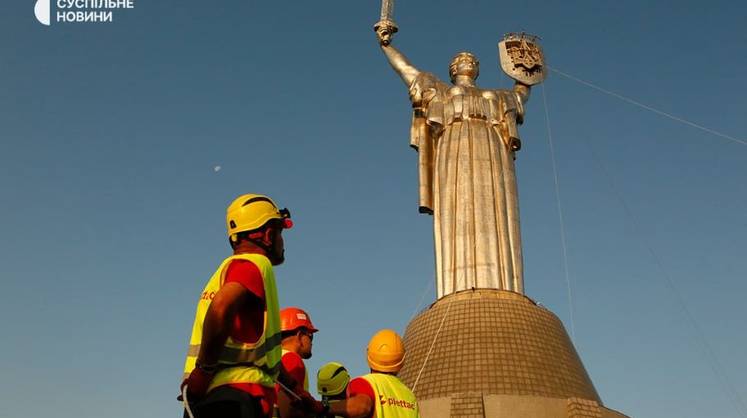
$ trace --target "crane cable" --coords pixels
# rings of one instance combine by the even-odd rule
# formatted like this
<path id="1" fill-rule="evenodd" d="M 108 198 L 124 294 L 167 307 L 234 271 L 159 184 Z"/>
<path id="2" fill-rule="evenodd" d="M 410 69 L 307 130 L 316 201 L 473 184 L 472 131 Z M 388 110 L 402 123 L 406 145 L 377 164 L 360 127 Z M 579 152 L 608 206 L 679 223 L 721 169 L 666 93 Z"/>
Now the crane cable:
<path id="1" fill-rule="evenodd" d="M 449 311 L 452 303 L 454 299 L 452 298 L 449 302 L 447 306 L 446 310 L 432 342 L 430 346 L 427 354 L 415 380 L 412 389 L 413 394 L 416 389 L 417 385 L 422 373 L 425 368 L 429 358 L 437 341 L 440 332 L 443 326 Z"/>
<path id="2" fill-rule="evenodd" d="M 734 137 L 698 124 L 685 119 L 660 110 L 609 90 L 603 88 L 557 69 L 547 66 L 548 69 L 562 76 L 594 89 L 603 93 L 617 98 L 628 103 L 647 110 L 657 114 L 687 125 L 703 131 L 729 140 L 739 144 L 747 146 L 747 140 L 739 139 Z"/>
<path id="3" fill-rule="evenodd" d="M 606 178 L 611 188 L 622 207 L 634 233 L 634 236 L 638 236 L 640 242 L 646 249 L 660 273 L 656 276 L 662 278 L 665 285 L 673 295 L 683 315 L 692 328 L 695 338 L 707 360 L 709 366 L 732 403 L 739 416 L 747 418 L 747 409 L 738 392 L 728 378 L 712 347 L 709 343 L 702 329 L 687 305 L 683 296 L 676 286 L 669 271 L 665 268 L 664 264 L 658 254 L 642 232 L 632 211 L 617 187 L 611 175 L 602 163 L 593 146 L 585 137 L 584 142 L 589 149 L 595 162 Z"/>
<path id="4" fill-rule="evenodd" d="M 691 327 L 710 368 L 739 416 L 747 418 L 747 408 L 739 393 L 729 379 L 715 353 L 705 336 L 704 332 L 688 307 L 682 295 L 658 254 L 643 234 L 631 209 L 617 187 L 613 178 L 602 162 L 591 143 L 584 137 L 584 143 L 589 150 L 593 159 L 606 178 L 609 185 L 622 207 L 627 218 L 631 225 L 634 232 L 647 250 L 651 258 L 661 274 L 665 285 L 673 295 L 683 315 Z M 561 71 L 557 69 L 548 67 L 552 71 L 569 79 L 626 102 L 660 115 L 706 132 L 729 140 L 742 145 L 747 145 L 747 141 L 725 134 L 657 109 Z M 543 95 L 551 152 L 553 159 L 553 167 L 556 178 L 556 195 L 558 199 L 558 207 L 562 232 L 563 228 L 562 213 L 560 209 L 559 188 L 557 188 L 557 175 L 554 152 L 552 143 L 545 91 L 543 86 Z M 570 281 L 569 286 L 569 303 L 570 301 Z M 566 242 L 562 237 L 564 247 Z"/>
<path id="5" fill-rule="evenodd" d="M 559 179 L 553 140 L 552 135 L 545 88 L 543 83 L 541 88 L 545 113 L 545 118 L 552 164 L 557 208 L 558 214 L 563 265 L 564 272 L 567 288 L 567 294 L 569 314 L 569 319 L 571 330 L 571 338 L 575 343 L 575 329 L 574 312 L 572 292 L 572 286 L 568 266 L 567 245 L 565 233 L 565 224 L 562 209 L 560 193 Z"/>

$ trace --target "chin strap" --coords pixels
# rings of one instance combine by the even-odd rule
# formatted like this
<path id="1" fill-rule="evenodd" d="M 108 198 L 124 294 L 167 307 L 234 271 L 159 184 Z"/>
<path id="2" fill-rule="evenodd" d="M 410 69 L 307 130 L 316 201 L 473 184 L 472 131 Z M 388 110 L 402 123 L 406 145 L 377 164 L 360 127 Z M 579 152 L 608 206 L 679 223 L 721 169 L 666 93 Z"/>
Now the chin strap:
<path id="1" fill-rule="evenodd" d="M 268 253 L 271 251 L 273 243 L 267 244 L 261 239 L 256 239 L 258 240 L 252 240 L 253 243 L 258 246 L 264 250 Z"/>
<path id="2" fill-rule="evenodd" d="M 270 251 L 272 245 L 271 241 L 269 245 L 264 243 L 264 238 L 267 234 L 267 230 L 263 228 L 263 229 L 248 234 L 246 237 L 248 241 L 268 252 Z"/>

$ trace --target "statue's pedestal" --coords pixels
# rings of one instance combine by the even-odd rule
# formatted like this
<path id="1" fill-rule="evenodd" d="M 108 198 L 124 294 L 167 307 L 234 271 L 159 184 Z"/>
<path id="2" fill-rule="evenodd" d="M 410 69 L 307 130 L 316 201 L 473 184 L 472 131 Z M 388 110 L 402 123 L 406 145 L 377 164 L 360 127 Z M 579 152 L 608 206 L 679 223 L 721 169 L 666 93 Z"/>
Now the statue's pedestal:
<path id="1" fill-rule="evenodd" d="M 444 297 L 422 312 L 408 325 L 405 335 L 406 359 L 399 376 L 405 384 L 414 389 L 423 418 L 480 417 L 544 418 L 575 417 L 622 418 L 626 416 L 604 407 L 572 343 L 559 319 L 551 312 L 523 295 L 506 291 L 479 289 L 461 292 Z"/>

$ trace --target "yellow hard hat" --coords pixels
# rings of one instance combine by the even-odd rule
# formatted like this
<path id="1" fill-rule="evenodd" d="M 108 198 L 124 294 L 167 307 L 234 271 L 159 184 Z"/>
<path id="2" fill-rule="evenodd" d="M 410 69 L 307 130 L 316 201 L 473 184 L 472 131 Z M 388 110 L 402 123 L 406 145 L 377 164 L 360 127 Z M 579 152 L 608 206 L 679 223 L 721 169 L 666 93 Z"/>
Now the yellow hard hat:
<path id="1" fill-rule="evenodd" d="M 236 233 L 255 230 L 263 226 L 269 221 L 273 219 L 281 220 L 283 228 L 288 228 L 292 227 L 292 223 L 290 219 L 290 212 L 286 209 L 279 209 L 277 205 L 267 196 L 256 194 L 244 194 L 237 198 L 228 206 L 226 216 L 227 233 L 233 242 L 236 240 Z"/>
<path id="2" fill-rule="evenodd" d="M 405 350 L 401 337 L 395 331 L 388 329 L 383 329 L 375 334 L 369 342 L 367 349 L 367 358 L 369 366 L 373 370 L 381 372 L 397 372 L 402 368 Z"/>
<path id="3" fill-rule="evenodd" d="M 345 391 L 350 380 L 350 375 L 344 366 L 337 362 L 329 362 L 321 367 L 318 371 L 317 376 L 317 389 L 319 394 L 325 396 L 335 396 L 340 394 Z"/>

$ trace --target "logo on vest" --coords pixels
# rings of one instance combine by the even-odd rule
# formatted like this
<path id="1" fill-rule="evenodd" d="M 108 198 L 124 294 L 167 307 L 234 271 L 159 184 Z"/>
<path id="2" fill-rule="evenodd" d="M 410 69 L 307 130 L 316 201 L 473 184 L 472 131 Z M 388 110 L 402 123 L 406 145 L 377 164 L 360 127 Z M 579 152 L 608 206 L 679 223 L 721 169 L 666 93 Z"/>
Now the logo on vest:
<path id="1" fill-rule="evenodd" d="M 408 402 L 404 400 L 393 398 L 394 397 L 387 398 L 383 395 L 379 395 L 379 400 L 382 406 L 391 406 L 415 410 L 416 408 L 415 404 Z"/>

